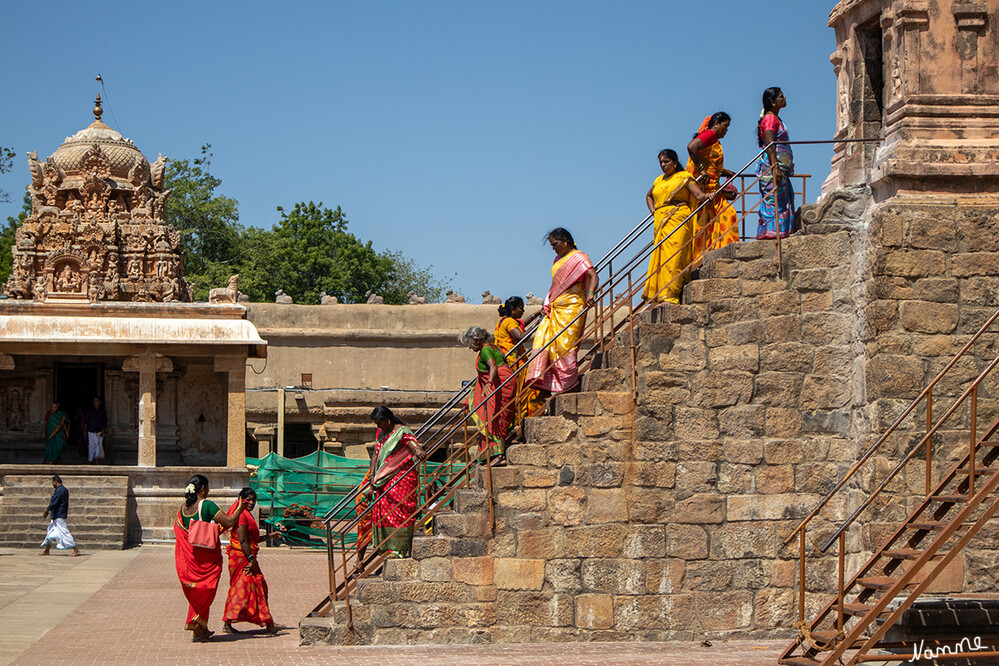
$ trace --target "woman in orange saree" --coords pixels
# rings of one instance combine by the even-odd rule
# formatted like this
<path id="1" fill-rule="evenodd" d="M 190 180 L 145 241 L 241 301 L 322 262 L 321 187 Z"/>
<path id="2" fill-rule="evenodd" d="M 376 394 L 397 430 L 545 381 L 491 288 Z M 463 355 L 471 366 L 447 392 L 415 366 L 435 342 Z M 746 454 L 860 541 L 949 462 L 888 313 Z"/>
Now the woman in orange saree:
<path id="1" fill-rule="evenodd" d="M 371 418 L 377 426 L 375 452 L 370 465 L 370 481 L 369 500 L 372 504 L 372 542 L 377 552 L 391 551 L 401 558 L 407 556 L 411 549 L 418 502 L 418 470 L 413 464 L 427 458 L 411 430 L 398 419 L 388 407 L 380 406 L 372 411 Z"/>
<path id="2" fill-rule="evenodd" d="M 458 340 L 476 353 L 476 380 L 469 395 L 468 406 L 474 424 L 480 435 L 477 457 L 484 462 L 496 458 L 497 462 L 504 463 L 505 442 L 513 424 L 516 407 L 516 381 L 502 351 L 495 345 L 487 343 L 488 333 L 483 328 L 472 325 Z"/>
<path id="3" fill-rule="evenodd" d="M 268 633 L 274 633 L 277 629 L 269 610 L 267 584 L 257 561 L 259 549 L 260 533 L 252 512 L 257 500 L 256 492 L 247 486 L 240 491 L 239 498 L 230 508 L 228 512 L 231 516 L 241 501 L 245 502 L 245 511 L 239 516 L 236 527 L 231 531 L 228 549 L 228 565 L 230 584 L 223 615 L 223 632 L 228 633 L 242 633 L 232 627 L 232 622 L 248 622 L 264 627 Z"/>
<path id="4" fill-rule="evenodd" d="M 222 556 L 220 546 L 217 542 L 211 549 L 191 544 L 189 534 L 190 526 L 193 521 L 215 521 L 221 528 L 228 529 L 236 525 L 245 508 L 245 503 L 241 499 L 231 515 L 222 512 L 216 504 L 206 499 L 209 491 L 207 478 L 199 474 L 192 477 L 185 489 L 185 502 L 179 510 L 173 527 L 175 536 L 175 565 L 182 590 L 189 603 L 185 629 L 193 632 L 192 642 L 202 642 L 208 640 L 214 633 L 207 628 L 211 604 L 215 597 L 222 570 Z"/>
<path id="5" fill-rule="evenodd" d="M 585 322 L 585 316 L 580 316 L 585 307 L 593 306 L 599 279 L 588 256 L 577 249 L 571 233 L 560 226 L 549 233 L 547 239 L 556 254 L 552 267 L 552 283 L 542 307 L 543 318 L 536 331 L 533 341 L 533 357 L 526 372 L 525 384 L 540 391 L 543 397 L 573 389 L 578 382 L 577 352 Z"/>
<path id="6" fill-rule="evenodd" d="M 511 296 L 497 309 L 500 317 L 494 331 L 495 344 L 506 356 L 506 362 L 515 374 L 526 362 L 528 349 L 526 344 L 521 344 L 525 337 L 526 326 L 542 314 L 540 310 L 531 315 L 527 320 L 523 319 L 525 308 L 524 300 L 517 296 Z M 524 388 L 524 373 L 519 373 L 517 380 L 517 402 L 514 417 L 514 425 L 524 418 L 534 413 L 541 405 L 535 390 Z"/>
<path id="7" fill-rule="evenodd" d="M 732 118 L 725 112 L 717 112 L 705 119 L 687 147 L 689 158 L 685 168 L 699 183 L 704 193 L 712 196 L 711 202 L 703 208 L 695 219 L 693 232 L 695 236 L 693 266 L 699 266 L 704 252 L 722 247 L 739 240 L 738 217 L 733 207 L 719 190 L 721 180 L 730 178 L 735 174 L 724 166 L 724 155 L 720 141 L 727 133 Z"/>

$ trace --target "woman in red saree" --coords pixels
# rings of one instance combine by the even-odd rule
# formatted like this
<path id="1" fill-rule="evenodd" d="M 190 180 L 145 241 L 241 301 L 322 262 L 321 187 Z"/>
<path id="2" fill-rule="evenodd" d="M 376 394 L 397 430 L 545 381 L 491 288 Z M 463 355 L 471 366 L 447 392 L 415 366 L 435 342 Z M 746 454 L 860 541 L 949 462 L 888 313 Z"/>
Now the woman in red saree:
<path id="1" fill-rule="evenodd" d="M 578 382 L 577 351 L 585 321 L 585 316 L 579 316 L 585 308 L 593 305 L 599 280 L 589 257 L 577 249 L 571 233 L 563 228 L 556 228 L 549 233 L 547 239 L 557 256 L 551 269 L 552 283 L 542 307 L 543 318 L 535 333 L 533 341 L 534 356 L 526 370 L 525 384 L 542 392 L 543 397 L 572 389 Z"/>
<path id="2" fill-rule="evenodd" d="M 211 604 L 215 597 L 222 570 L 222 555 L 219 543 L 212 548 L 194 546 L 189 540 L 190 523 L 197 520 L 206 522 L 213 521 L 223 528 L 228 529 L 236 525 L 245 507 L 245 503 L 241 500 L 231 516 L 222 512 L 216 504 L 206 499 L 209 492 L 208 479 L 198 473 L 192 477 L 185 489 L 185 502 L 179 510 L 174 524 L 175 542 L 175 563 L 182 590 L 189 603 L 185 629 L 193 632 L 192 642 L 201 642 L 209 639 L 214 633 L 207 628 Z"/>
<path id="3" fill-rule="evenodd" d="M 486 330 L 472 325 L 458 340 L 477 354 L 476 365 L 476 380 L 469 395 L 468 405 L 474 425 L 480 434 L 479 457 L 483 462 L 496 458 L 497 462 L 504 463 L 505 442 L 513 424 L 516 411 L 517 383 L 501 349 L 487 342 L 488 334 Z"/>
<path id="4" fill-rule="evenodd" d="M 391 551 L 400 557 L 408 556 L 411 548 L 417 508 L 418 490 L 418 471 L 414 463 L 425 459 L 426 455 L 410 429 L 399 420 L 388 407 L 378 406 L 372 411 L 371 418 L 377 426 L 375 451 L 369 468 L 370 478 L 369 500 L 372 504 L 372 542 L 377 552 Z"/>
<path id="5" fill-rule="evenodd" d="M 252 513 L 257 500 L 256 492 L 247 486 L 240 491 L 239 498 L 230 508 L 228 513 L 232 515 L 241 501 L 245 503 L 245 511 L 239 516 L 236 527 L 231 532 L 228 549 L 228 566 L 230 583 L 223 616 L 223 632 L 228 633 L 242 633 L 232 627 L 232 622 L 246 622 L 259 625 L 269 633 L 274 633 L 277 629 L 269 610 L 267 585 L 257 560 L 259 550 L 260 532 Z"/>

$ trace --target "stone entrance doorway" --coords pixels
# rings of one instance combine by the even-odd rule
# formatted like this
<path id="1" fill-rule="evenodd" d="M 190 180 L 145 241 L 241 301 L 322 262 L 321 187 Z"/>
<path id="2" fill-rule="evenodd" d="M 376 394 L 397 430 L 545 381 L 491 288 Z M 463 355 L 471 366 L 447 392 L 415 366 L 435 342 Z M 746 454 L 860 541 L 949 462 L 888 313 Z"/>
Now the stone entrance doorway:
<path id="1" fill-rule="evenodd" d="M 56 362 L 53 367 L 53 399 L 60 404 L 63 411 L 69 416 L 70 432 L 63 459 L 68 464 L 86 463 L 86 431 L 83 413 L 90 407 L 95 396 L 104 401 L 104 365 L 100 363 L 78 363 Z"/>

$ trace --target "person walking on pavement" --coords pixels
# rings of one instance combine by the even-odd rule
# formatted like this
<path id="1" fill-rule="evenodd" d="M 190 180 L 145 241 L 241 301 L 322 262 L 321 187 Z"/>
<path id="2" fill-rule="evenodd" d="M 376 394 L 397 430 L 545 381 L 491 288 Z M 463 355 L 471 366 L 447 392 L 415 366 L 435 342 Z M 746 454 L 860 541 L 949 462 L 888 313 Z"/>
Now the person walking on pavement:
<path id="1" fill-rule="evenodd" d="M 59 550 L 73 548 L 72 556 L 79 556 L 80 552 L 71 533 L 68 529 L 66 520 L 68 515 L 69 493 L 63 484 L 60 476 L 55 475 L 51 478 L 54 490 L 48 508 L 43 512 L 43 517 L 51 517 L 46 537 L 41 545 L 44 549 L 40 555 L 49 555 L 51 546 L 53 542 Z"/>
<path id="2" fill-rule="evenodd" d="M 101 403 L 101 399 L 95 396 L 93 400 L 93 406 L 87 409 L 85 415 L 88 444 L 88 462 L 104 462 L 105 455 L 103 443 L 108 419 L 107 414 Z"/>

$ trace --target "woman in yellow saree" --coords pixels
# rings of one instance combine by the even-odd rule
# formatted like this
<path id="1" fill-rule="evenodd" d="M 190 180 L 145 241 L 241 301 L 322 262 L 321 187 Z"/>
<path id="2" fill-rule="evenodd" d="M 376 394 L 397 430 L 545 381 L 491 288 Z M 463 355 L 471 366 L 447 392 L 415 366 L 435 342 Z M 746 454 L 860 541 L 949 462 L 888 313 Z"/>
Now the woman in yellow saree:
<path id="1" fill-rule="evenodd" d="M 727 113 L 720 111 L 704 119 L 697 133 L 687 146 L 689 157 L 685 168 L 698 182 L 705 193 L 713 196 L 712 201 L 702 209 L 695 220 L 693 232 L 695 236 L 693 261 L 695 267 L 699 265 L 704 252 L 722 247 L 739 240 L 738 217 L 734 209 L 719 188 L 721 180 L 730 178 L 735 174 L 724 167 L 724 156 L 720 141 L 727 133 L 731 120 Z"/>
<path id="2" fill-rule="evenodd" d="M 665 149 L 659 153 L 659 161 L 663 174 L 656 178 L 646 197 L 647 207 L 654 217 L 654 248 L 650 256 L 648 275 L 643 295 L 645 300 L 674 303 L 678 304 L 683 285 L 687 278 L 687 268 L 690 261 L 690 246 L 693 222 L 691 214 L 698 201 L 703 202 L 708 198 L 698 186 L 691 175 L 680 168 L 678 154 L 671 149 Z"/>
<path id="3" fill-rule="evenodd" d="M 579 316 L 587 306 L 592 306 L 596 293 L 598 277 L 589 257 L 577 249 L 571 233 L 560 226 L 547 234 L 548 241 L 557 255 L 552 267 L 552 284 L 542 308 L 543 318 L 536 331 L 533 340 L 533 357 L 526 371 L 525 384 L 540 391 L 543 397 L 573 389 L 578 382 L 577 351 L 585 321 L 585 316 Z"/>

